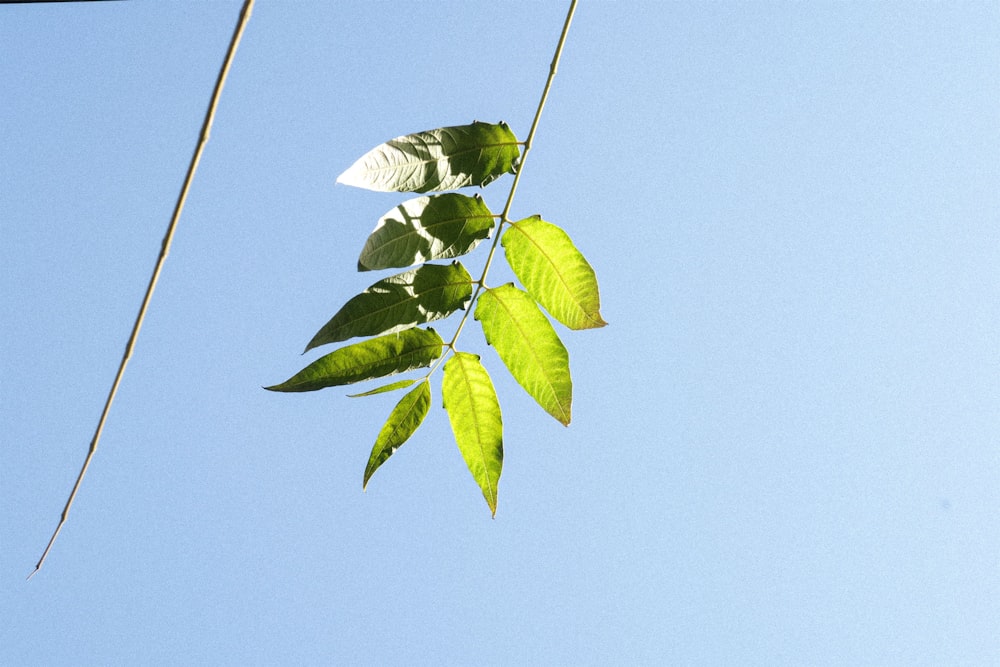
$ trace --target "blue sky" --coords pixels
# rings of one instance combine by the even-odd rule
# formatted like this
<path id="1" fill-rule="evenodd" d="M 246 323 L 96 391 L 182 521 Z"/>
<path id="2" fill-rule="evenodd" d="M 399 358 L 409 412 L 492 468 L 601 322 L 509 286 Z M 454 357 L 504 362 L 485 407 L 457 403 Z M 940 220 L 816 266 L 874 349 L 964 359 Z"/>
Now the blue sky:
<path id="1" fill-rule="evenodd" d="M 7 664 L 541 664 L 981 665 L 1000 662 L 1000 453 L 1000 10 L 996 3 L 582 2 L 513 207 L 515 218 L 538 214 L 566 229 L 597 271 L 608 328 L 563 334 L 574 374 L 574 423 L 560 427 L 514 384 L 473 326 L 462 335 L 467 349 L 482 352 L 505 410 L 505 467 L 494 521 L 458 453 L 434 381 L 434 404 L 421 430 L 360 490 L 369 450 L 396 398 L 349 399 L 338 388 L 296 396 L 264 392 L 312 359 L 298 353 L 341 304 L 375 279 L 353 269 L 374 221 L 403 198 L 333 185 L 337 175 L 372 146 L 400 134 L 479 120 L 506 120 L 521 138 L 528 130 L 565 13 L 565 3 L 396 3 L 258 2 L 234 65 L 175 242 L 93 466 L 44 570 L 24 582 L 55 525 L 84 455 L 154 262 L 241 2 L 134 2 L 0 7 L 0 240 L 0 294 L 4 315 L 0 468 L 0 662 Z M 482 191 L 498 211 L 509 178 Z"/>

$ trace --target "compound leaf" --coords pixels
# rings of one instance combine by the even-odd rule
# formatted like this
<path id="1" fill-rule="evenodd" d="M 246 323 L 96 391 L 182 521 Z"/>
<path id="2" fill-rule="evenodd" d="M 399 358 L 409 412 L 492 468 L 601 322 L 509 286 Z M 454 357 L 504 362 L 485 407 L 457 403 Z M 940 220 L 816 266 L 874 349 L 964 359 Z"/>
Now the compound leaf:
<path id="1" fill-rule="evenodd" d="M 503 456 L 501 411 L 494 387 L 486 370 L 482 365 L 478 355 L 457 351 L 445 364 L 442 385 L 443 404 L 448 413 L 453 432 L 460 451 L 474 479 L 480 487 L 491 512 L 495 517 L 497 506 L 497 489 L 502 470 Z"/>
<path id="2" fill-rule="evenodd" d="M 495 217 L 479 196 L 469 197 L 455 192 L 408 200 L 380 218 L 362 250 L 358 263 L 358 271 L 404 267 L 436 259 L 447 259 L 468 253 L 491 233 Z"/>
<path id="3" fill-rule="evenodd" d="M 289 392 L 313 391 L 327 387 L 343 385 L 386 376 L 429 365 L 442 354 L 444 342 L 433 329 L 413 328 L 347 346 L 334 351 L 313 362 L 284 383 L 264 388 L 272 391 Z"/>
<path id="4" fill-rule="evenodd" d="M 600 315 L 600 299 L 596 276 L 591 266 L 574 245 L 565 230 L 534 216 L 513 224 L 505 231 L 501 240 L 508 262 L 514 273 L 529 293 L 557 320 L 569 328 L 574 330 L 602 327 L 607 324 Z"/>
<path id="5" fill-rule="evenodd" d="M 475 318 L 481 322 L 486 341 L 495 347 L 499 356 L 518 383 L 550 414 L 564 425 L 568 425 L 571 418 L 572 386 L 567 352 L 548 319 L 531 297 L 510 283 L 499 287 L 485 290 L 476 301 Z"/>
<path id="6" fill-rule="evenodd" d="M 377 469 L 396 452 L 398 448 L 408 440 L 420 425 L 427 414 L 431 403 L 431 393 L 429 383 L 425 378 L 419 385 L 402 397 L 393 410 L 380 432 L 374 445 L 364 475 L 363 490 Z"/>
<path id="7" fill-rule="evenodd" d="M 485 186 L 503 174 L 515 173 L 520 151 L 517 139 L 506 123 L 493 124 L 476 121 L 470 125 L 445 127 L 398 137 L 376 147 L 364 155 L 338 177 L 337 183 L 383 192 L 414 192 L 419 193 L 448 190 L 469 186 Z"/>
<path id="8" fill-rule="evenodd" d="M 391 333 L 443 318 L 466 306 L 472 294 L 471 276 L 460 262 L 455 262 L 449 265 L 425 265 L 417 269 L 386 278 L 372 285 L 360 294 L 350 299 L 314 337 L 306 347 L 306 351 L 321 345 L 345 340 L 357 336 L 369 336 Z"/>

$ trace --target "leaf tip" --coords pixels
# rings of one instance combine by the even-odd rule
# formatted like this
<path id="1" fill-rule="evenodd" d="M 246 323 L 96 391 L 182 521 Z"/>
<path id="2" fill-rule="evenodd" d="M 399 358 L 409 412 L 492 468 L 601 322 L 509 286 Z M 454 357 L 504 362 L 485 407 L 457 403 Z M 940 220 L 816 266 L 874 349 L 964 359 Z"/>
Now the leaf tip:
<path id="1" fill-rule="evenodd" d="M 336 177 L 335 184 L 354 185 L 357 183 L 356 172 L 360 164 L 358 164 L 361 160 L 356 161 L 349 167 L 343 171 Z"/>
<path id="2" fill-rule="evenodd" d="M 335 185 L 342 185 L 366 189 L 375 189 L 366 182 L 363 176 L 358 174 L 359 165 L 356 163 L 339 175 L 335 181 Z"/>
<path id="3" fill-rule="evenodd" d="M 321 340 L 322 329 L 310 340 L 304 349 L 302 353 L 303 355 L 309 352 L 309 351 L 326 343 L 326 341 Z"/>

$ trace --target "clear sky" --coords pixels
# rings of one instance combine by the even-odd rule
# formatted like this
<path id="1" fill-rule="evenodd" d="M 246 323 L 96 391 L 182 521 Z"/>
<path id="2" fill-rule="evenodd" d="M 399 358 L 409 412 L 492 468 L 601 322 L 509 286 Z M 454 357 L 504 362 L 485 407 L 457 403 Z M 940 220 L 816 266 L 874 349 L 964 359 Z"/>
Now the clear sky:
<path id="1" fill-rule="evenodd" d="M 539 214 L 566 229 L 598 273 L 607 328 L 561 334 L 569 350 L 575 383 L 573 424 L 564 429 L 516 386 L 472 325 L 465 346 L 484 355 L 505 412 L 505 466 L 495 521 L 459 457 L 434 379 L 434 405 L 421 430 L 360 490 L 370 448 L 396 396 L 350 399 L 342 389 L 287 395 L 263 391 L 326 350 L 298 353 L 341 304 L 376 278 L 355 272 L 357 256 L 377 218 L 405 198 L 333 185 L 337 175 L 369 148 L 400 134 L 480 120 L 508 122 L 520 138 L 527 134 L 565 13 L 564 2 L 258 2 L 231 74 L 170 256 L 95 460 L 62 536 L 40 574 L 25 581 L 55 525 L 84 455 L 151 270 L 241 2 L 138 1 L 0 6 L 0 301 L 4 318 L 0 383 L 0 663 L 11 665 L 212 664 L 407 664 L 984 665 L 1000 663 L 1000 7 L 991 2 L 582 2 L 513 207 L 515 217 Z M 501 209 L 509 177 L 482 191 L 495 210 Z"/>

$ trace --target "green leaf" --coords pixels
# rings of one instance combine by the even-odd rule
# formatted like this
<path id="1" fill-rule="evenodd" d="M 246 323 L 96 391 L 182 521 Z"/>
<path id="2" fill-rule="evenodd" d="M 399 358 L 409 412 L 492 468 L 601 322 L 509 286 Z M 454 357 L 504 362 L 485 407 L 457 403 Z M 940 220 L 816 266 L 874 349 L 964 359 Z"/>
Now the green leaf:
<path id="1" fill-rule="evenodd" d="M 420 425 L 427 414 L 431 403 L 430 384 L 425 378 L 418 386 L 406 394 L 397 404 L 382 428 L 374 445 L 364 475 L 363 490 L 377 469 L 403 444 L 410 438 Z"/>
<path id="2" fill-rule="evenodd" d="M 367 240 L 359 258 L 358 271 L 412 266 L 430 260 L 451 258 L 468 253 L 490 234 L 494 224 L 495 217 L 479 196 L 469 197 L 455 192 L 408 200 L 380 218 L 374 230 Z"/>
<path id="3" fill-rule="evenodd" d="M 327 387 L 343 385 L 386 376 L 429 365 L 442 354 L 444 342 L 434 330 L 413 328 L 343 347 L 320 358 L 283 383 L 265 388 L 272 391 L 289 392 L 313 391 Z"/>
<path id="4" fill-rule="evenodd" d="M 602 327 L 607 324 L 600 315 L 600 299 L 596 276 L 591 266 L 562 229 L 535 216 L 510 225 L 501 240 L 508 263 L 529 294 L 533 297 L 557 320 L 569 328 L 574 330 Z"/>
<path id="5" fill-rule="evenodd" d="M 475 318 L 481 322 L 486 341 L 495 347 L 499 356 L 518 383 L 550 414 L 564 425 L 568 425 L 571 419 L 572 385 L 567 352 L 548 319 L 529 295 L 510 284 L 485 290 L 476 301 Z"/>
<path id="6" fill-rule="evenodd" d="M 389 392 L 410 386 L 417 380 L 414 379 L 405 379 L 387 384 L 365 392 L 356 394 L 349 394 L 348 397 L 365 397 Z"/>
<path id="7" fill-rule="evenodd" d="M 494 387 L 486 370 L 482 365 L 478 355 L 457 351 L 445 364 L 442 385 L 443 404 L 448 413 L 453 432 L 460 451 L 474 479 L 480 487 L 492 514 L 496 515 L 498 482 L 502 471 L 503 456 L 501 411 Z"/>
<path id="8" fill-rule="evenodd" d="M 425 265 L 417 269 L 386 278 L 372 285 L 360 294 L 350 299 L 314 337 L 306 347 L 306 351 L 321 345 L 345 340 L 357 336 L 371 336 L 395 332 L 449 316 L 458 309 L 465 308 L 472 294 L 471 276 L 459 261 L 448 265 Z"/>
<path id="9" fill-rule="evenodd" d="M 518 141 L 506 123 L 492 124 L 477 121 L 470 125 L 446 127 L 398 137 L 376 147 L 357 160 L 352 166 L 338 177 L 337 183 L 383 192 L 425 192 L 449 190 L 469 186 L 484 186 L 506 173 L 514 173 L 520 153 Z"/>

